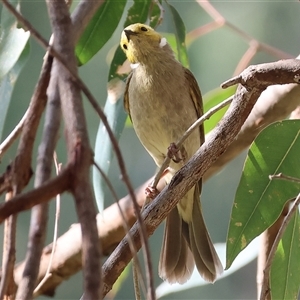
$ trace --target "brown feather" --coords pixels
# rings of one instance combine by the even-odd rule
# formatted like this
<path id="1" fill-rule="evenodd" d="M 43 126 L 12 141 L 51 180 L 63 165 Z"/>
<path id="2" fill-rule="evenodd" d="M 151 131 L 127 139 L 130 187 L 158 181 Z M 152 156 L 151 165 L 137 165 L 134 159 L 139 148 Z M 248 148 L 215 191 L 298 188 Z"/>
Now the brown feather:
<path id="1" fill-rule="evenodd" d="M 124 108 L 125 110 L 128 114 L 131 120 L 131 118 L 129 104 L 129 96 L 128 91 L 130 83 L 130 81 L 132 77 L 132 73 L 133 72 L 129 73 L 128 77 L 127 77 L 125 89 L 124 94 L 123 100 L 124 102 Z"/>

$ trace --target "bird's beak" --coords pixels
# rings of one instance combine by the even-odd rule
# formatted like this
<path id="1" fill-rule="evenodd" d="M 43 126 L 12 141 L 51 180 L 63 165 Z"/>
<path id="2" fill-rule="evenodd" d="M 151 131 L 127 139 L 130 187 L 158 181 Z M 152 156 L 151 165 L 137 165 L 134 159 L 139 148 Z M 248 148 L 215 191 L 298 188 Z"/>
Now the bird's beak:
<path id="1" fill-rule="evenodd" d="M 137 35 L 137 33 L 131 30 L 126 30 L 125 28 L 124 32 L 128 40 L 129 41 L 130 41 L 130 37 L 133 35 Z"/>

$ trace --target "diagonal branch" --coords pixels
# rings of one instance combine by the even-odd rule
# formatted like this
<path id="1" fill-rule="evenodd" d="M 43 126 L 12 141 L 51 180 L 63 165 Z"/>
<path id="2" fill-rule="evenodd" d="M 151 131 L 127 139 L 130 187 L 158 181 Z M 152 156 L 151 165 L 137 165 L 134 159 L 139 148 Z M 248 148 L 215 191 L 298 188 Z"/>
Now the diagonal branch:
<path id="1" fill-rule="evenodd" d="M 216 160 L 205 174 L 204 180 L 208 179 L 218 172 L 230 161 L 236 157 L 250 145 L 260 131 L 273 122 L 284 119 L 300 104 L 300 85 L 295 83 L 290 83 L 282 78 L 280 82 L 276 82 L 263 91 L 249 116 L 243 125 L 240 131 L 232 143 L 222 155 Z M 279 72 L 285 69 L 284 65 L 288 62 L 294 62 L 295 66 L 299 65 L 300 61 L 298 60 L 284 60 L 269 64 L 278 67 Z M 275 72 L 269 79 L 269 84 L 272 84 L 272 76 L 282 76 Z M 245 72 L 252 73 L 251 69 L 256 67 L 254 66 L 245 70 Z M 297 75 L 297 68 L 294 74 Z M 253 83 L 254 85 L 260 83 Z M 206 138 L 210 136 L 210 132 L 209 134 Z"/>
<path id="2" fill-rule="evenodd" d="M 294 78 L 300 71 L 300 66 L 298 62 L 294 60 L 292 61 L 279 62 L 272 64 L 265 64 L 250 68 L 244 71 L 236 80 L 243 83 L 247 88 L 240 85 L 235 95 L 234 99 L 228 111 L 206 141 L 192 158 L 188 162 L 185 166 L 176 173 L 168 187 L 165 188 L 144 211 L 142 215 L 149 235 L 151 235 L 158 226 L 184 195 L 204 174 L 208 170 L 211 165 L 228 147 L 235 138 L 262 91 L 270 84 L 279 83 L 281 84 L 295 82 Z M 127 239 L 125 238 L 120 243 L 113 253 L 103 265 L 104 283 L 103 295 L 107 294 L 118 277 L 131 259 L 131 254 L 128 247 Z M 130 234 L 134 240 L 138 249 L 141 245 L 137 224 L 131 228 Z M 281 76 L 273 77 L 273 83 L 269 75 L 274 73 L 275 68 L 280 66 Z"/>

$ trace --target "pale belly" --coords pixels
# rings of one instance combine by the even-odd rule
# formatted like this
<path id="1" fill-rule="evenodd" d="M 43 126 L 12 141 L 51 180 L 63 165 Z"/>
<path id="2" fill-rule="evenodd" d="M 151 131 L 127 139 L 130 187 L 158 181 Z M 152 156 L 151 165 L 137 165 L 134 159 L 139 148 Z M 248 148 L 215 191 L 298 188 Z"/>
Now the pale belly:
<path id="1" fill-rule="evenodd" d="M 168 148 L 172 142 L 176 142 L 181 138 L 184 133 L 197 119 L 197 114 L 192 100 L 190 97 L 188 86 L 183 82 L 171 76 L 168 78 L 162 76 L 158 78 L 156 83 L 145 81 L 143 75 L 137 73 L 137 76 L 132 76 L 131 83 L 128 91 L 129 95 L 129 108 L 134 128 L 141 142 L 149 153 L 153 158 L 157 166 L 161 166 L 167 154 Z M 178 163 L 171 160 L 168 170 L 170 171 L 164 178 L 168 184 L 174 175 L 200 147 L 200 135 L 199 130 L 195 130 L 195 132 L 187 139 L 183 145 L 186 156 L 184 160 Z M 181 199 L 177 206 L 179 213 L 186 222 L 191 221 L 194 198 L 194 187 Z M 173 87 L 167 90 L 164 88 L 168 84 Z M 140 79 L 139 84 L 136 83 L 138 77 Z M 132 86 L 136 86 L 133 90 Z"/>
<path id="2" fill-rule="evenodd" d="M 193 102 L 190 97 L 188 87 L 176 82 L 171 86 L 175 86 L 167 93 L 161 84 L 159 88 L 151 84 L 144 88 L 129 89 L 129 106 L 134 128 L 141 142 L 153 158 L 158 166 L 162 164 L 165 158 L 168 148 L 172 142 L 177 142 L 188 128 L 197 120 L 197 116 Z M 178 164 L 171 162 L 170 167 L 176 171 L 181 168 L 184 163 L 195 153 L 200 146 L 200 135 L 198 129 L 184 142 L 184 147 L 187 154 L 186 160 Z M 137 79 L 132 78 L 132 81 Z"/>

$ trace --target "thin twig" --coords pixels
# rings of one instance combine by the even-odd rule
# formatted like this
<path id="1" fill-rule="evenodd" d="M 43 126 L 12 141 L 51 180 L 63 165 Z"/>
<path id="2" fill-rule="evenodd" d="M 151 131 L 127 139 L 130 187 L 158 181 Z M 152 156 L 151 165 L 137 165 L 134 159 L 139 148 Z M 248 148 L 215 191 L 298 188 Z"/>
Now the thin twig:
<path id="1" fill-rule="evenodd" d="M 0 159 L 2 158 L 5 153 L 10 147 L 13 143 L 20 135 L 22 131 L 23 126 L 29 113 L 29 109 L 28 108 L 20 121 L 16 126 L 1 144 L 0 147 Z"/>
<path id="2" fill-rule="evenodd" d="M 130 227 L 127 221 L 119 202 L 119 199 L 116 192 L 111 183 L 111 182 L 107 176 L 102 170 L 98 164 L 94 161 L 94 165 L 99 172 L 103 178 L 107 186 L 110 191 L 117 206 L 119 210 L 121 218 L 122 218 L 123 224 L 124 229 L 127 234 L 126 236 L 128 239 L 129 246 L 132 253 L 135 265 L 139 274 L 139 278 L 142 284 L 142 287 L 145 294 L 146 294 L 145 280 L 143 277 L 142 269 L 141 268 L 137 254 L 137 250 L 136 249 L 132 238 L 130 234 Z"/>
<path id="3" fill-rule="evenodd" d="M 9 299 L 14 293 L 11 288 L 14 283 L 13 274 L 14 266 L 16 258 L 15 256 L 16 252 L 15 242 L 16 238 L 16 223 L 17 219 L 16 215 L 12 215 L 5 220 L 4 233 L 3 249 L 2 260 L 2 271 L 0 287 L 0 299 Z M 13 196 L 14 192 L 11 191 L 6 194 L 6 203 L 10 201 Z"/>
<path id="4" fill-rule="evenodd" d="M 206 24 L 192 30 L 186 34 L 186 42 L 187 46 L 189 45 L 198 38 L 210 32 L 223 26 L 225 21 L 223 22 L 212 21 L 212 22 Z"/>
<path id="5" fill-rule="evenodd" d="M 225 19 L 215 8 L 208 0 L 198 0 L 196 1 L 214 20 L 219 22 L 223 20 L 225 21 Z"/>
<path id="6" fill-rule="evenodd" d="M 47 229 L 48 215 L 49 208 L 47 203 L 46 203 L 33 207 L 31 213 L 31 220 L 30 224 L 25 266 L 21 281 L 20 281 L 16 297 L 18 299 L 31 299 L 35 288 L 40 267 L 40 263 L 42 252 L 45 242 Z M 35 173 L 36 174 L 35 178 L 34 187 L 38 187 L 51 178 L 52 162 L 52 154 L 55 148 L 60 124 L 60 106 L 59 99 L 54 100 L 50 98 L 47 102 L 47 107 L 45 115 L 42 139 L 38 149 L 37 165 Z M 45 53 L 41 74 L 50 74 L 53 59 L 49 52 Z M 52 43 L 53 37 L 50 38 L 50 43 Z"/>
<path id="7" fill-rule="evenodd" d="M 250 62 L 254 56 L 255 56 L 259 49 L 259 44 L 257 41 L 253 41 L 251 42 L 249 47 L 240 60 L 236 68 L 235 67 L 234 75 L 239 74 L 250 64 Z"/>
<path id="8" fill-rule="evenodd" d="M 293 177 L 286 175 L 282 173 L 278 173 L 280 174 L 269 175 L 269 179 L 271 180 L 275 179 L 279 179 L 293 182 L 298 183 L 300 183 L 300 179 L 298 178 Z"/>
<path id="9" fill-rule="evenodd" d="M 53 233 L 54 231 L 53 237 L 51 253 L 49 263 L 44 277 L 37 286 L 32 293 L 36 293 L 40 288 L 48 279 L 52 275 L 50 271 L 51 271 L 54 256 L 56 248 L 57 243 L 58 231 L 58 225 L 60 214 L 60 206 L 61 208 L 60 199 L 60 195 L 59 193 L 56 197 L 56 209 L 54 227 Z M 57 162 L 57 155 L 55 152 L 53 156 L 56 172 L 57 176 L 60 173 L 62 164 Z"/>
<path id="10" fill-rule="evenodd" d="M 183 135 L 175 144 L 178 149 L 180 149 L 180 148 L 186 139 L 202 124 L 211 117 L 215 113 L 231 103 L 233 99 L 233 95 L 227 99 L 223 101 L 219 104 L 212 108 L 204 114 L 191 125 Z M 162 165 L 159 170 L 156 174 L 152 184 L 151 185 L 152 188 L 155 188 L 164 172 L 169 165 L 170 161 L 170 157 L 166 157 Z"/>
<path id="11" fill-rule="evenodd" d="M 256 43 L 258 45 L 258 49 L 270 54 L 280 59 L 285 59 L 292 58 L 295 57 L 287 53 L 276 48 L 259 41 L 244 31 L 234 25 L 224 18 L 215 8 L 208 0 L 197 0 L 197 2 L 215 21 L 218 25 L 215 26 L 216 28 L 226 26 L 236 33 L 250 44 Z M 196 30 L 193 30 L 191 35 L 195 38 L 201 36 L 209 31 L 202 29 L 207 25 L 205 25 Z"/>
<path id="12" fill-rule="evenodd" d="M 276 252 L 277 248 L 282 237 L 294 214 L 297 210 L 300 203 L 300 194 L 298 194 L 292 207 L 288 213 L 282 224 L 281 228 L 279 230 L 271 249 L 268 257 L 264 271 L 264 278 L 261 291 L 260 300 L 265 300 L 266 296 L 267 295 L 269 291 L 269 287 L 267 283 L 269 282 L 270 271 Z"/>
<path id="13" fill-rule="evenodd" d="M 141 300 L 141 296 L 139 284 L 139 273 L 137 269 L 137 262 L 136 257 L 133 257 L 132 263 L 133 281 L 135 297 L 135 300 Z"/>

